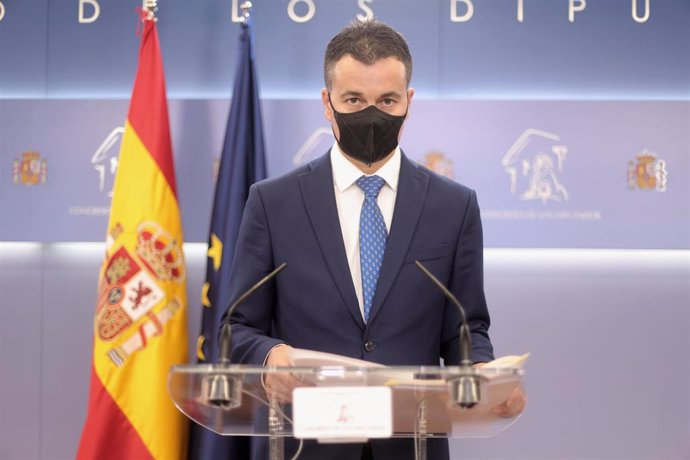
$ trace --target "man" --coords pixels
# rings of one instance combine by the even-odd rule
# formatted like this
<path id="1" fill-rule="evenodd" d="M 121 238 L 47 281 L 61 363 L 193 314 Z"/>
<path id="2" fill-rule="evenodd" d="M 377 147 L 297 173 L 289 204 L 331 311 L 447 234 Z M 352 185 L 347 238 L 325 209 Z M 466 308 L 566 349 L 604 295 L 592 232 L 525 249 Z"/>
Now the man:
<path id="1" fill-rule="evenodd" d="M 410 162 L 398 146 L 402 126 L 408 114 L 415 91 L 409 86 L 413 64 L 407 44 L 400 34 L 378 21 L 352 23 L 330 41 L 325 54 L 324 73 L 326 86 L 321 93 L 326 118 L 331 123 L 336 141 L 329 153 L 285 175 L 258 183 L 250 191 L 240 230 L 231 278 L 234 298 L 284 261 L 289 267 L 235 311 L 233 318 L 233 362 L 291 367 L 290 346 L 340 354 L 387 365 L 438 365 L 440 357 L 448 364 L 458 364 L 458 312 L 414 264 L 418 259 L 452 290 L 465 307 L 473 341 L 472 360 L 477 364 L 494 359 L 488 333 L 489 317 L 483 290 L 483 240 L 478 204 L 473 191 Z M 414 459 L 412 440 L 373 440 L 367 444 L 334 445 L 305 444 L 301 459 Z M 295 383 L 288 378 L 266 380 L 267 391 L 286 399 Z M 448 458 L 447 443 L 441 439 L 429 443 L 428 458 Z M 515 415 L 525 401 L 517 397 L 500 409 L 503 415 Z"/>

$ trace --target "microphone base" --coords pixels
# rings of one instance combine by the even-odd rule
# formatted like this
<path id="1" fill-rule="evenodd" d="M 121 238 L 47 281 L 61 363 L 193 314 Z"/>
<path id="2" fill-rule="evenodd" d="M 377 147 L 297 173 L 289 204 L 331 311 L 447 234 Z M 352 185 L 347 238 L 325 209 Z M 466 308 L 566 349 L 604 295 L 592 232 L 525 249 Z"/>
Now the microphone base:
<path id="1" fill-rule="evenodd" d="M 448 377 L 448 382 L 451 398 L 449 402 L 452 406 L 458 407 L 462 409 L 469 409 L 481 402 L 482 396 L 482 387 L 486 382 L 486 378 L 480 375 L 473 368 L 465 369 L 461 369 L 459 375 Z"/>
<path id="2" fill-rule="evenodd" d="M 217 374 L 208 376 L 203 378 L 201 384 L 201 392 L 204 404 L 226 410 L 230 410 L 241 406 L 242 402 L 242 381 L 240 378 L 223 374 Z"/>

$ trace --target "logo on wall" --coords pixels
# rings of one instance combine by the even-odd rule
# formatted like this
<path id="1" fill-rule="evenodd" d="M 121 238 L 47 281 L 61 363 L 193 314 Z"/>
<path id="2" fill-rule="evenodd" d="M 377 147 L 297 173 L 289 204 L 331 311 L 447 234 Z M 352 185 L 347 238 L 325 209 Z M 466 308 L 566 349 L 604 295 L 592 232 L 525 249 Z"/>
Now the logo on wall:
<path id="1" fill-rule="evenodd" d="M 114 180 L 118 165 L 119 151 L 119 145 L 124 133 L 124 127 L 116 127 L 105 138 L 95 151 L 91 157 L 90 163 L 98 176 L 98 184 L 99 192 L 107 194 L 108 198 L 112 198 L 113 192 Z M 68 208 L 68 214 L 72 216 L 84 216 L 101 217 L 108 216 L 110 209 L 109 202 L 107 206 L 99 205 L 73 205 Z"/>
<path id="2" fill-rule="evenodd" d="M 562 145 L 558 135 L 535 129 L 526 129 L 518 138 L 503 157 L 501 163 L 510 178 L 510 188 L 511 194 L 519 196 L 520 200 L 541 200 L 544 204 L 550 201 L 568 201 L 569 195 L 567 190 L 558 177 L 563 171 L 564 164 L 568 150 L 566 146 Z"/>
<path id="3" fill-rule="evenodd" d="M 318 147 L 325 145 L 326 141 L 328 142 L 328 146 L 330 149 L 330 145 L 333 141 L 333 130 L 329 127 L 319 127 L 312 132 L 293 157 L 292 161 L 293 165 L 298 165 L 305 162 L 317 154 L 326 151 Z"/>
<path id="4" fill-rule="evenodd" d="M 99 182 L 99 191 L 103 192 L 106 188 L 106 182 L 109 182 L 108 191 L 108 196 L 112 197 L 112 185 L 115 173 L 117 169 L 118 163 L 119 148 L 116 147 L 121 139 L 124 132 L 124 127 L 115 127 L 108 135 L 96 150 L 91 159 L 91 163 L 98 174 Z"/>
<path id="5" fill-rule="evenodd" d="M 144 222 L 137 228 L 135 250 L 131 251 L 123 244 L 109 258 L 99 283 L 99 295 L 95 323 L 96 332 L 101 340 L 111 342 L 123 335 L 129 335 L 121 344 L 110 349 L 107 354 L 116 366 L 121 367 L 131 354 L 146 347 L 151 339 L 162 334 L 164 326 L 183 305 L 178 298 L 166 300 L 165 283 L 184 284 L 186 273 L 181 248 L 174 238 L 154 222 Z M 124 228 L 118 223 L 111 229 L 109 247 L 123 234 Z M 162 309 L 153 309 L 163 303 Z"/>
<path id="6" fill-rule="evenodd" d="M 654 190 L 660 192 L 666 191 L 667 177 L 666 164 L 664 160 L 656 157 L 657 155 L 645 148 L 641 153 L 637 155 L 635 161 L 631 160 L 628 163 L 628 174 L 627 172 L 628 188 L 631 190 L 639 189 L 640 190 Z"/>
<path id="7" fill-rule="evenodd" d="M 452 161 L 446 157 L 444 153 L 439 151 L 433 150 L 425 154 L 422 162 L 423 166 L 436 173 L 451 179 L 453 179 L 453 168 Z"/>
<path id="8" fill-rule="evenodd" d="M 46 159 L 42 159 L 40 153 L 33 151 L 27 151 L 22 153 L 21 159 L 15 159 L 13 165 L 13 180 L 15 184 L 20 184 L 30 186 L 41 184 L 45 184 L 47 173 L 47 164 Z"/>

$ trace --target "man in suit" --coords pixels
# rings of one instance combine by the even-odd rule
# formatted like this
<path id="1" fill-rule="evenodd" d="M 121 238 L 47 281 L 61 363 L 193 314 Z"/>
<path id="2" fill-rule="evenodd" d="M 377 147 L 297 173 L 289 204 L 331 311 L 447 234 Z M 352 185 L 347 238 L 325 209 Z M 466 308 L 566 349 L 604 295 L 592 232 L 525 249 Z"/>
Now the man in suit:
<path id="1" fill-rule="evenodd" d="M 233 299 L 284 261 L 289 267 L 236 310 L 233 316 L 233 362 L 291 367 L 290 347 L 320 350 L 388 365 L 438 365 L 441 357 L 446 364 L 459 364 L 459 312 L 414 264 L 417 259 L 451 289 L 465 307 L 473 344 L 471 358 L 477 364 L 494 359 L 488 331 L 490 321 L 483 289 L 483 250 L 481 221 L 476 196 L 473 190 L 440 176 L 410 161 L 397 144 L 415 92 L 410 86 L 412 60 L 404 37 L 378 21 L 352 23 L 331 40 L 325 53 L 324 70 L 326 87 L 321 94 L 326 119 L 331 123 L 336 142 L 327 154 L 285 175 L 261 182 L 251 187 L 239 234 L 231 278 Z M 374 440 L 366 444 L 328 445 L 306 444 L 300 459 L 414 459 L 413 443 L 409 440 Z M 268 392 L 287 400 L 295 381 L 268 377 L 265 383 Z M 449 458 L 446 441 L 429 442 L 429 459 Z M 525 400 L 508 401 L 502 415 L 514 415 L 521 410 Z"/>

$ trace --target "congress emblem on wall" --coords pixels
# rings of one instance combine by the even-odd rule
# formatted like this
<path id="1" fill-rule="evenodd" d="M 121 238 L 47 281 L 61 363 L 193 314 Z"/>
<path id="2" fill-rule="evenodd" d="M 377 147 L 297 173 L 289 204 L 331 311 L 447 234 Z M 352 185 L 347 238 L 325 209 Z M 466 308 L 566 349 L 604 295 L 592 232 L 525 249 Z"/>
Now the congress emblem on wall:
<path id="1" fill-rule="evenodd" d="M 91 158 L 91 164 L 98 175 L 99 183 L 99 192 L 107 191 L 108 196 L 112 198 L 112 183 L 117 169 L 119 156 L 119 147 L 121 139 L 124 133 L 124 127 L 117 127 L 112 130 L 95 151 Z M 110 183 L 106 184 L 107 180 Z"/>
<path id="2" fill-rule="evenodd" d="M 15 184 L 20 184 L 29 186 L 41 184 L 45 184 L 47 173 L 47 164 L 46 159 L 42 159 L 40 153 L 35 151 L 27 151 L 22 153 L 22 158 L 14 160 L 13 169 L 13 180 Z"/>
<path id="3" fill-rule="evenodd" d="M 297 165 L 305 163 L 324 151 L 332 145 L 333 139 L 333 130 L 329 127 L 319 127 L 314 130 L 300 147 L 293 157 L 292 161 L 293 165 Z"/>
<path id="4" fill-rule="evenodd" d="M 664 160 L 659 158 L 652 152 L 645 148 L 641 153 L 636 156 L 636 161 L 630 160 L 628 163 L 628 174 L 627 172 L 628 188 L 631 190 L 639 189 L 640 190 L 653 190 L 661 192 L 666 191 L 667 177 L 666 164 Z"/>
<path id="5" fill-rule="evenodd" d="M 559 178 L 563 171 L 568 148 L 560 143 L 560 137 L 552 133 L 530 128 L 524 131 L 513 144 L 502 158 L 501 163 L 510 178 L 510 186 L 511 194 L 519 196 L 520 200 L 541 200 L 544 204 L 550 201 L 568 201 L 569 197 L 568 191 Z"/>

